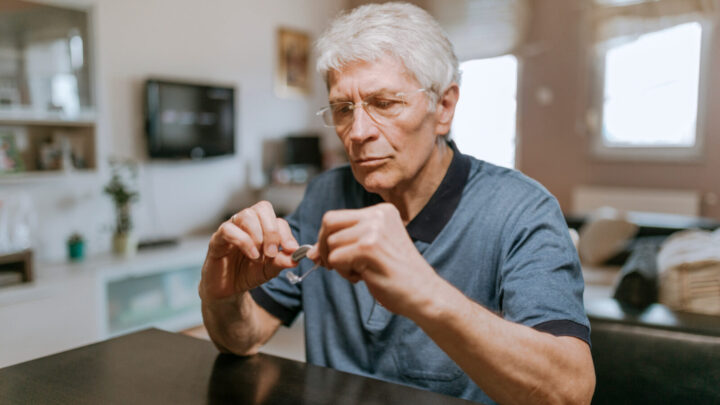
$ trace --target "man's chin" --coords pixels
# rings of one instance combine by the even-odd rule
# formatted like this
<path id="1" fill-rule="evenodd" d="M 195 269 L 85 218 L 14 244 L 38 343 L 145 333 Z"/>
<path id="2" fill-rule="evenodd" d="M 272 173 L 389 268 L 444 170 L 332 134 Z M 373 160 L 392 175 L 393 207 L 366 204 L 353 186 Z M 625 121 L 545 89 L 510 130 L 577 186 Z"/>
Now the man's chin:
<path id="1" fill-rule="evenodd" d="M 378 193 L 383 190 L 387 189 L 392 186 L 388 184 L 388 176 L 380 170 L 368 170 L 351 165 L 352 171 L 355 178 L 365 189 L 367 191 L 373 193 Z"/>
<path id="2" fill-rule="evenodd" d="M 383 191 L 385 191 L 393 188 L 394 184 L 388 178 L 384 176 L 373 175 L 369 175 L 362 178 L 356 178 L 361 185 L 365 188 L 365 190 L 371 193 L 379 194 Z"/>

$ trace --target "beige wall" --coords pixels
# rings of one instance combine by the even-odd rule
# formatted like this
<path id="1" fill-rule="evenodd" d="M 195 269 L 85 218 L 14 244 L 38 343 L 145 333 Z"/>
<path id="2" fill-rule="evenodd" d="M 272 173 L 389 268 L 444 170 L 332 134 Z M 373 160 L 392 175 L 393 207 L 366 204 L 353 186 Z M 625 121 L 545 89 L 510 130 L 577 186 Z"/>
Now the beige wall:
<path id="1" fill-rule="evenodd" d="M 518 111 L 519 121 L 518 167 L 524 172 L 544 184 L 559 200 L 564 210 L 571 210 L 571 190 L 578 185 L 591 185 L 699 190 L 705 196 L 701 211 L 702 215 L 720 219 L 720 203 L 712 204 L 712 194 L 720 197 L 720 87 L 720 26 L 715 31 L 710 55 L 709 78 L 707 84 L 707 111 L 705 126 L 705 147 L 702 161 L 691 163 L 611 162 L 591 157 L 590 139 L 578 124 L 587 104 L 586 84 L 591 80 L 586 71 L 580 3 L 574 0 L 557 0 L 550 2 L 533 2 L 534 6 L 528 41 L 543 52 L 521 56 Z M 542 87 L 548 87 L 554 95 L 552 104 L 542 105 L 536 101 L 537 90 Z"/>

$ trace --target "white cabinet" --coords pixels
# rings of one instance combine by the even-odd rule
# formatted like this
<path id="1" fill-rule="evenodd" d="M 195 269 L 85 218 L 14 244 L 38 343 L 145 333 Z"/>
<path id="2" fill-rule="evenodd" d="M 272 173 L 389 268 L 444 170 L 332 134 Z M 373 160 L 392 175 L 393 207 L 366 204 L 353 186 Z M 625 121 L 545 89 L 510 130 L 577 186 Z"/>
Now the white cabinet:
<path id="1" fill-rule="evenodd" d="M 203 236 L 182 241 L 178 245 L 139 252 L 135 257 L 127 259 L 106 255 L 91 258 L 81 263 L 38 264 L 35 270 L 36 278 L 33 283 L 0 289 L 0 367 L 2 367 L 144 328 L 157 327 L 172 331 L 179 331 L 202 323 L 197 287 L 210 236 Z"/>
<path id="2" fill-rule="evenodd" d="M 180 330 L 199 325 L 202 321 L 199 310 L 200 304 L 197 287 L 200 280 L 201 263 L 176 267 L 168 267 L 159 272 L 105 281 L 104 285 L 105 301 L 104 327 L 108 335 L 113 336 L 127 333 L 131 331 L 153 326 L 171 330 Z"/>
<path id="3" fill-rule="evenodd" d="M 0 367 L 2 367 L 90 343 L 100 339 L 98 296 L 95 280 L 89 277 L 70 277 L 65 280 L 60 280 L 50 284 L 38 283 L 32 286 L 21 286 L 0 290 Z"/>

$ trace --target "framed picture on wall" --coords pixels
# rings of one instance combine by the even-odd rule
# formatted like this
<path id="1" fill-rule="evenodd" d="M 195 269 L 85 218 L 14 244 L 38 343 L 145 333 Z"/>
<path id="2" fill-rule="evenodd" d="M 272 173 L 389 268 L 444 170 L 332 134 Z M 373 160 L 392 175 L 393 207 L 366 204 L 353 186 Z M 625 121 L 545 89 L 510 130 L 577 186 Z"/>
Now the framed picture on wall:
<path id="1" fill-rule="evenodd" d="M 276 93 L 281 97 L 304 95 L 309 94 L 311 89 L 310 80 L 310 49 L 311 45 L 310 36 L 305 32 L 284 28 L 279 28 L 277 34 L 277 48 L 278 61 L 276 75 Z"/>

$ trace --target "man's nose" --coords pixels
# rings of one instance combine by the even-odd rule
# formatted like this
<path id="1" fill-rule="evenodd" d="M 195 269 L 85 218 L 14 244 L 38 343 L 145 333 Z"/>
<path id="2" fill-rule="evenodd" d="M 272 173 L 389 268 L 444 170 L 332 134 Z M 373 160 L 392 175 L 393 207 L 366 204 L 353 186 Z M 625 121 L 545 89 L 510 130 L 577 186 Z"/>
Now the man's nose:
<path id="1" fill-rule="evenodd" d="M 353 120 L 348 135 L 353 142 L 364 142 L 377 136 L 377 128 L 374 121 L 370 115 L 369 115 L 364 106 L 358 105 L 353 111 Z"/>

